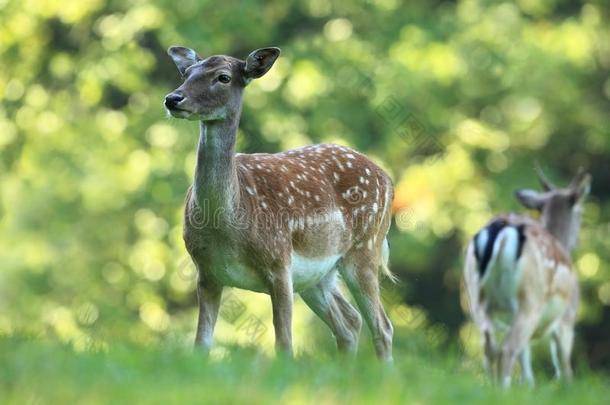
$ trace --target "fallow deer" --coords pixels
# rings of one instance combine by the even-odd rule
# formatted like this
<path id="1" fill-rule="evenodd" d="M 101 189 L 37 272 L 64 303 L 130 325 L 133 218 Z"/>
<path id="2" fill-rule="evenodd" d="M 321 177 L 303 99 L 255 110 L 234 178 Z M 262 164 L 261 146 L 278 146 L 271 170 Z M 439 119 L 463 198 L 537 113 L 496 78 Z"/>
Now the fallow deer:
<path id="1" fill-rule="evenodd" d="M 527 216 L 514 214 L 502 215 L 491 220 L 473 239 L 467 249 L 464 273 L 465 291 L 471 317 L 482 333 L 486 367 L 494 379 L 499 379 L 504 387 L 510 385 L 513 366 L 519 356 L 523 379 L 530 384 L 534 385 L 534 377 L 531 365 L 530 342 L 532 338 L 550 336 L 550 346 L 556 379 L 563 373 L 568 380 L 573 375 L 570 362 L 579 296 L 578 279 L 571 260 L 571 254 L 576 245 L 579 232 L 584 201 L 590 190 L 591 176 L 581 171 L 567 188 L 558 188 L 552 185 L 538 167 L 537 173 L 544 189 L 541 193 L 531 190 L 517 190 L 514 195 L 524 206 L 541 212 L 540 222 Z M 496 329 L 506 333 L 505 337 L 500 346 L 496 345 Z"/>
<path id="2" fill-rule="evenodd" d="M 202 58 L 192 49 L 174 46 L 167 49 L 185 82 L 165 97 L 164 105 L 173 117 L 200 121 L 200 131 L 193 184 L 187 192 L 185 214 L 184 238 L 187 249 L 198 270 L 199 316 L 195 344 L 209 350 L 219 309 L 223 287 L 233 287 L 270 294 L 276 345 L 278 352 L 292 354 L 292 317 L 293 293 L 299 293 L 303 300 L 331 329 L 340 351 L 356 351 L 362 317 L 345 298 L 337 284 L 338 272 L 353 296 L 371 331 L 377 355 L 382 360 L 391 361 L 393 328 L 380 300 L 379 273 L 391 274 L 387 268 L 389 249 L 386 237 L 391 221 L 392 183 L 387 174 L 364 155 L 346 147 L 328 144 L 310 146 L 274 154 L 235 154 L 235 145 L 244 89 L 254 79 L 260 78 L 270 69 L 280 54 L 279 48 L 264 48 L 253 51 L 245 61 L 225 55 Z"/>

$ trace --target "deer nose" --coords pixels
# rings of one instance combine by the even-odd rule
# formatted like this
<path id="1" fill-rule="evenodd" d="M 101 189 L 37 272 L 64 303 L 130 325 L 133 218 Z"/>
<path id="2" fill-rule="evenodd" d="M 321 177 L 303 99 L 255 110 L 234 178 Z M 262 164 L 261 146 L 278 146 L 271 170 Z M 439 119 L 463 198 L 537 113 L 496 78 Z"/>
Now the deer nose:
<path id="1" fill-rule="evenodd" d="M 177 104 L 184 100 L 184 96 L 171 93 L 173 94 L 170 94 L 165 97 L 165 101 L 164 103 L 167 108 L 171 109 L 177 106 Z"/>

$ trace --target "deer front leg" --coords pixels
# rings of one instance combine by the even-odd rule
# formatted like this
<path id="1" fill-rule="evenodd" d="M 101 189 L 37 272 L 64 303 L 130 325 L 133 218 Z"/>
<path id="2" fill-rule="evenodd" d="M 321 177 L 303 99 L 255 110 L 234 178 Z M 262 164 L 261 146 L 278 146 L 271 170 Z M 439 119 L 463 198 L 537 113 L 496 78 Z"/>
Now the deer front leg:
<path id="1" fill-rule="evenodd" d="M 222 287 L 202 279 L 201 274 L 198 281 L 197 291 L 199 306 L 199 313 L 197 329 L 195 341 L 195 347 L 203 349 L 205 353 L 208 353 L 212 345 L 214 328 L 217 320 L 222 294 Z"/>
<path id="2" fill-rule="evenodd" d="M 292 316 L 293 294 L 292 278 L 289 272 L 285 271 L 280 274 L 276 275 L 271 282 L 271 289 L 270 293 L 271 297 L 273 314 L 273 322 L 275 333 L 275 344 L 277 352 L 285 355 L 292 356 Z"/>

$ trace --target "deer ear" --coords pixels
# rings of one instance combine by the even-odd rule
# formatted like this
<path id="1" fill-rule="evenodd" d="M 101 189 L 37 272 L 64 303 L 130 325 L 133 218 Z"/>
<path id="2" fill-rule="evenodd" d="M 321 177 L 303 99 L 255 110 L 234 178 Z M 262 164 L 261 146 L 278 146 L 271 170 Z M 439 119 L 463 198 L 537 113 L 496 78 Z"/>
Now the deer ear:
<path id="1" fill-rule="evenodd" d="M 267 71 L 269 71 L 280 54 L 280 49 L 276 47 L 271 47 L 267 48 L 261 48 L 254 51 L 247 57 L 244 69 L 244 75 L 247 81 L 253 79 L 262 77 Z"/>
<path id="2" fill-rule="evenodd" d="M 576 201 L 581 201 L 589 195 L 591 188 L 592 176 L 586 172 L 582 177 L 576 185 L 575 184 L 574 190 Z"/>
<path id="3" fill-rule="evenodd" d="M 181 75 L 184 75 L 187 68 L 198 62 L 203 59 L 192 49 L 178 46 L 171 46 L 167 51 L 168 55 L 172 58 L 178 69 Z"/>
<path id="4" fill-rule="evenodd" d="M 533 190 L 525 189 L 520 190 L 516 190 L 514 194 L 517 200 L 523 205 L 528 208 L 537 210 L 541 210 L 545 202 L 545 198 L 542 194 L 537 192 Z"/>

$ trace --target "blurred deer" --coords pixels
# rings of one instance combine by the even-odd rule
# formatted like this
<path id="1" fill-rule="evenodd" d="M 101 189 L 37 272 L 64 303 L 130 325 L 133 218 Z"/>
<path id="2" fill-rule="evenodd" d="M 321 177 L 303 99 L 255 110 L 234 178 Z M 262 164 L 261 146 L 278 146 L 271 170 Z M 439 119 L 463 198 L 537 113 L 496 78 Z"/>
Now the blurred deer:
<path id="1" fill-rule="evenodd" d="M 370 328 L 378 358 L 390 361 L 393 329 L 380 300 L 379 271 L 391 275 L 387 267 L 389 250 L 386 237 L 390 225 L 393 188 L 388 175 L 364 155 L 346 147 L 334 145 L 315 145 L 275 154 L 235 154 L 235 146 L 244 89 L 253 80 L 259 78 L 269 71 L 281 52 L 278 48 L 264 48 L 253 51 L 244 61 L 228 56 L 200 57 L 193 49 L 172 46 L 168 51 L 184 80 L 182 85 L 165 97 L 165 107 L 173 117 L 201 121 L 194 179 L 186 198 L 184 238 L 188 250 L 198 270 L 199 317 L 195 344 L 209 350 L 219 309 L 223 287 L 228 286 L 270 294 L 277 350 L 292 354 L 292 315 L 293 293 L 299 293 L 305 302 L 331 329 L 341 351 L 356 351 L 362 321 L 360 315 L 344 297 L 337 285 L 337 272 L 341 275 Z"/>
<path id="2" fill-rule="evenodd" d="M 510 386 L 514 364 L 519 356 L 523 379 L 530 384 L 534 384 L 530 352 L 530 339 L 550 335 L 550 347 L 556 378 L 562 375 L 569 379 L 573 375 L 570 362 L 579 296 L 578 279 L 571 260 L 571 253 L 576 245 L 581 222 L 584 201 L 590 190 L 591 176 L 580 171 L 567 188 L 556 188 L 547 179 L 538 167 L 536 172 L 545 191 L 517 190 L 514 195 L 524 206 L 541 212 L 540 222 L 523 215 L 511 214 L 499 216 L 493 219 L 473 238 L 467 250 L 464 273 L 465 291 L 470 314 L 482 333 L 484 342 L 485 364 L 494 379 L 499 379 L 504 386 Z M 500 345 L 496 345 L 496 328 L 507 333 Z"/>

